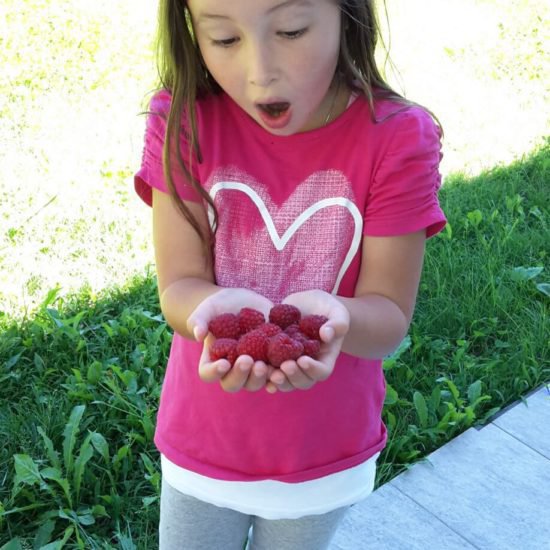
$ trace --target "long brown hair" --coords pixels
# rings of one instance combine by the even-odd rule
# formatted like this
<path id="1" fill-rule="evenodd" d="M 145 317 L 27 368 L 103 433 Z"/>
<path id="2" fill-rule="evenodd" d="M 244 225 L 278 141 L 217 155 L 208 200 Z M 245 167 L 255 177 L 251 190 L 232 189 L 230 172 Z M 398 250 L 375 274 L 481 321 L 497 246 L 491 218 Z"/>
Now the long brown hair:
<path id="1" fill-rule="evenodd" d="M 212 199 L 192 174 L 192 162 L 201 162 L 201 154 L 197 132 L 195 104 L 197 99 L 207 94 L 220 93 L 220 88 L 207 69 L 193 34 L 191 18 L 185 0 L 160 0 L 157 40 L 157 65 L 161 89 L 169 90 L 172 99 L 166 123 L 166 133 L 163 152 L 163 166 L 166 183 L 179 209 L 201 238 L 206 248 L 211 249 L 218 221 L 218 215 Z M 381 36 L 374 0 L 338 0 L 342 14 L 340 53 L 337 72 L 349 88 L 364 94 L 370 106 L 372 118 L 376 121 L 374 105 L 376 99 L 389 98 L 406 105 L 413 104 L 392 89 L 382 76 L 375 59 L 375 51 Z M 214 214 L 214 223 L 207 235 L 177 193 L 172 175 L 171 153 L 175 149 L 178 165 L 190 184 L 204 200 Z M 184 162 L 180 144 L 180 132 L 184 132 L 190 149 L 186 153 L 189 162 Z M 187 119 L 187 128 L 180 128 L 183 113 Z"/>

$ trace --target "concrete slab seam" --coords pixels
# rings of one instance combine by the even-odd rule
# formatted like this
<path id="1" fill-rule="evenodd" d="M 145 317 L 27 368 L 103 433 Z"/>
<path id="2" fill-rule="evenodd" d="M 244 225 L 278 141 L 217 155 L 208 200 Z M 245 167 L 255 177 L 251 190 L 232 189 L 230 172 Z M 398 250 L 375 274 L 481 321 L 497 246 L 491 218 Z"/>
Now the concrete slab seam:
<path id="1" fill-rule="evenodd" d="M 462 534 L 458 532 L 441 518 L 436 515 L 429 509 L 417 501 L 411 496 L 403 491 L 395 485 L 391 486 L 398 491 L 407 498 L 413 502 L 422 509 L 424 510 L 438 521 L 447 527 L 450 531 L 454 532 L 457 536 L 478 550 L 483 550 L 477 546 Z"/>

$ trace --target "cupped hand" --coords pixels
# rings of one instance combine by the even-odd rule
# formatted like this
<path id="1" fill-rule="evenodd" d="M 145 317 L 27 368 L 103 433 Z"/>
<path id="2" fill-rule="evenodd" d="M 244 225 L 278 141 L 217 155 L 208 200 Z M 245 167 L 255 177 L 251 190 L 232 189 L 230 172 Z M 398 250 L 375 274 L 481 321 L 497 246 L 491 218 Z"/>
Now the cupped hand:
<path id="1" fill-rule="evenodd" d="M 237 314 L 242 308 L 247 307 L 255 309 L 263 313 L 267 319 L 273 304 L 270 300 L 255 292 L 247 289 L 235 288 L 222 288 L 202 301 L 191 314 L 187 320 L 187 325 L 188 329 L 195 337 L 196 341 L 204 341 L 208 333 L 208 324 L 211 319 L 223 313 L 233 313 Z"/>
<path id="2" fill-rule="evenodd" d="M 248 355 L 239 356 L 233 366 L 225 359 L 212 361 L 209 350 L 215 338 L 208 330 L 208 324 L 211 319 L 223 313 L 238 313 L 244 306 L 263 312 L 267 320 L 273 302 L 251 290 L 224 288 L 202 301 L 187 319 L 188 329 L 193 333 L 197 341 L 203 342 L 203 348 L 199 364 L 199 377 L 206 382 L 214 382 L 219 381 L 221 388 L 228 392 L 236 392 L 242 389 L 250 391 L 257 391 L 265 387 L 273 368 L 260 361 L 255 361 Z"/>
<path id="3" fill-rule="evenodd" d="M 350 319 L 349 310 L 333 295 L 320 290 L 310 290 L 289 295 L 283 302 L 295 306 L 301 310 L 303 316 L 310 315 L 321 315 L 327 317 L 327 322 L 320 328 L 321 350 L 318 358 L 314 359 L 304 355 L 295 361 L 285 361 L 278 369 L 274 369 L 270 375 L 266 390 L 272 393 L 278 390 L 283 392 L 298 389 L 309 389 L 316 383 L 327 379 L 332 373 L 346 335 L 349 329 Z"/>

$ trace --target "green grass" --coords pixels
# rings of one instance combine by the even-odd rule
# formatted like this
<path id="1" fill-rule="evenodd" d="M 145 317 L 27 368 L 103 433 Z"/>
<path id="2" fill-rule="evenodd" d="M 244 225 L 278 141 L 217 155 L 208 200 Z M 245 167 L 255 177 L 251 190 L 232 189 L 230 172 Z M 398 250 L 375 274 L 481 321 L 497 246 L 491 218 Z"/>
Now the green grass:
<path id="1" fill-rule="evenodd" d="M 165 323 L 159 315 L 154 278 L 147 277 L 130 283 L 127 288 L 112 290 L 99 299 L 92 299 L 85 291 L 66 302 L 51 291 L 36 318 L 19 324 L 5 322 L 0 338 L 1 388 L 0 435 L 6 444 L 0 453 L 1 488 L 0 543 L 18 535 L 29 541 L 33 540 L 40 527 L 48 531 L 42 540 L 42 545 L 67 534 L 71 543 L 83 548 L 154 548 L 158 526 L 158 492 L 159 488 L 158 455 L 152 446 L 153 424 L 159 395 L 162 372 L 158 366 L 164 362 L 171 338 Z"/>
<path id="2" fill-rule="evenodd" d="M 144 120 L 138 115 L 155 80 L 152 46 L 156 4 L 145 0 L 129 3 L 34 0 L 5 0 L 0 7 L 0 18 L 8 23 L 0 36 L 3 77 L 0 82 L 0 266 L 0 550 L 24 548 L 156 548 L 157 542 L 159 462 L 151 437 L 171 334 L 159 314 L 154 275 L 148 268 L 152 260 L 150 212 L 132 193 L 132 175 L 140 163 Z M 550 379 L 549 267 L 550 215 L 548 192 L 550 148 L 543 138 L 548 128 L 548 92 L 543 76 L 548 73 L 548 57 L 544 53 L 549 4 L 541 0 L 457 0 L 419 4 L 403 0 L 387 0 L 391 26 L 391 53 L 400 75 L 393 84 L 436 113 L 445 127 L 442 203 L 451 224 L 445 232 L 429 242 L 417 309 L 408 340 L 385 364 L 388 389 L 384 417 L 389 430 L 389 443 L 382 455 L 376 483 L 382 484 L 469 427 L 486 422 L 493 414 Z"/>
<path id="3" fill-rule="evenodd" d="M 150 274 L 96 297 L 85 291 L 66 299 L 51 291 L 35 316 L 20 321 L 3 316 L 0 337 L 0 402 L 0 437 L 4 443 L 0 456 L 0 544 L 15 539 L 33 546 L 66 539 L 68 548 L 155 548 L 158 516 L 159 462 L 152 440 L 154 420 L 171 334 L 159 313 L 154 276 Z M 550 201 L 545 189 L 550 176 L 550 145 L 505 168 L 498 168 L 472 179 L 458 175 L 448 181 L 440 197 L 449 219 L 448 230 L 429 242 L 416 313 L 409 336 L 398 352 L 384 362 L 389 389 L 383 415 L 389 430 L 389 442 L 381 457 L 377 485 L 384 483 L 467 428 L 484 423 L 499 410 L 550 379 L 550 290 L 549 249 Z"/>
<path id="4" fill-rule="evenodd" d="M 535 153 L 507 167 L 501 167 L 472 178 L 456 175 L 448 180 L 441 194 L 441 202 L 449 220 L 446 231 L 429 243 L 415 317 L 406 349 L 386 363 L 386 376 L 390 387 L 385 412 L 386 421 L 393 428 L 378 481 L 386 481 L 407 466 L 409 462 L 438 447 L 464 429 L 489 417 L 530 390 L 550 380 L 550 228 L 548 184 L 550 177 L 550 148 L 548 144 Z"/>

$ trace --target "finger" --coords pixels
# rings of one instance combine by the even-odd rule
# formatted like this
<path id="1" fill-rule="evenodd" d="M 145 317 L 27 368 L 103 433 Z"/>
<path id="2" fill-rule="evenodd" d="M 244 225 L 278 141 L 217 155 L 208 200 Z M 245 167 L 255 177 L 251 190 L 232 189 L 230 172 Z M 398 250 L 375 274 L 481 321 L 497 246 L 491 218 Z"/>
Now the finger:
<path id="1" fill-rule="evenodd" d="M 254 392 L 259 390 L 265 387 L 267 380 L 268 368 L 266 364 L 262 361 L 258 361 L 254 363 L 254 364 L 248 377 L 248 379 L 245 385 L 245 389 L 249 391 Z"/>
<path id="2" fill-rule="evenodd" d="M 208 334 L 208 328 L 207 324 L 201 322 L 201 323 L 196 323 L 193 329 L 193 334 L 196 340 L 200 342 L 204 341 Z"/>
<path id="3" fill-rule="evenodd" d="M 205 382 L 211 383 L 220 380 L 231 368 L 231 364 L 225 359 L 221 359 L 213 362 L 200 362 L 199 367 L 199 377 Z"/>
<path id="4" fill-rule="evenodd" d="M 276 369 L 272 366 L 268 364 L 267 366 L 268 370 L 268 372 L 266 378 L 266 383 L 265 387 L 267 392 L 272 394 L 277 392 L 277 386 L 272 382 L 271 381 L 271 376 Z"/>
<path id="5" fill-rule="evenodd" d="M 216 361 L 212 361 L 209 350 L 214 339 L 212 336 L 208 336 L 204 342 L 198 368 L 199 377 L 206 382 L 213 382 L 219 380 L 228 372 L 231 367 L 230 363 L 226 359 L 221 359 Z"/>
<path id="6" fill-rule="evenodd" d="M 279 368 L 275 368 L 272 372 L 269 379 L 274 384 L 278 387 L 278 386 L 282 385 L 287 381 L 286 376 Z"/>
<path id="7" fill-rule="evenodd" d="M 336 332 L 334 328 L 329 323 L 325 323 L 320 329 L 319 332 L 321 339 L 324 343 L 330 343 L 333 339 L 335 336 Z"/>
<path id="8" fill-rule="evenodd" d="M 342 305 L 338 303 L 338 307 L 331 308 L 328 316 L 329 320 L 320 329 L 320 335 L 323 342 L 330 342 L 338 338 L 344 338 L 349 330 L 350 320 L 350 315 L 348 310 Z"/>
<path id="9" fill-rule="evenodd" d="M 188 330 L 192 333 L 197 341 L 204 341 L 208 334 L 208 323 L 201 317 L 200 317 L 193 312 L 187 320 L 187 326 Z"/>
<path id="10" fill-rule="evenodd" d="M 331 375 L 332 369 L 327 366 L 333 364 L 333 361 L 329 362 L 324 362 L 321 360 L 315 360 L 310 357 L 306 356 L 302 356 L 296 361 L 300 367 L 308 377 L 315 381 L 324 381 Z"/>
<path id="11" fill-rule="evenodd" d="M 221 387 L 226 391 L 232 393 L 236 392 L 242 389 L 246 383 L 253 365 L 254 364 L 253 360 L 250 356 L 244 355 L 237 358 L 234 365 L 222 379 L 220 383 Z"/>
<path id="12" fill-rule="evenodd" d="M 270 377 L 270 381 L 275 385 L 278 391 L 287 392 L 292 391 L 296 389 L 288 380 L 284 372 L 279 368 L 273 370 L 273 372 Z"/>
<path id="13" fill-rule="evenodd" d="M 281 366 L 281 371 L 285 374 L 288 381 L 295 389 L 310 389 L 315 383 L 317 381 L 309 377 L 306 371 L 300 368 L 299 364 L 294 361 L 286 361 Z"/>

